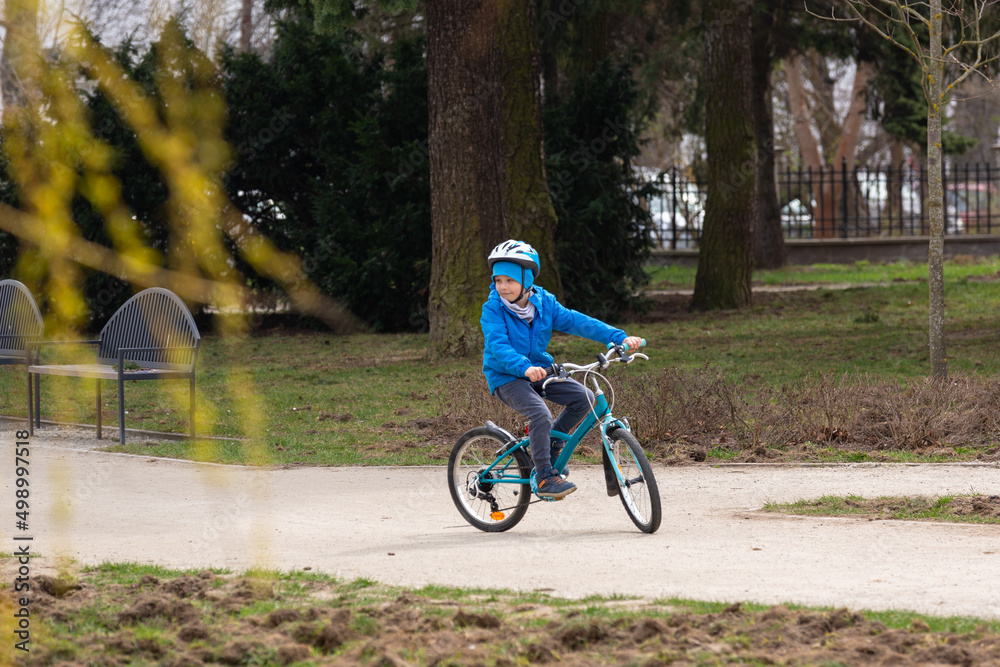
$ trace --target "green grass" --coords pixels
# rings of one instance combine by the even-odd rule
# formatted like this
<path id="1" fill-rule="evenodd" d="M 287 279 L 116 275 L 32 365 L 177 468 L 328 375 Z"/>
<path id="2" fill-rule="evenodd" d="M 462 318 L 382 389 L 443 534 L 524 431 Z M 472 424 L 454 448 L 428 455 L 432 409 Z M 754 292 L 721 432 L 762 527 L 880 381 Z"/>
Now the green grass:
<path id="1" fill-rule="evenodd" d="M 111 582 L 131 585 L 139 581 L 145 576 L 152 576 L 160 578 L 176 578 L 187 573 L 187 571 L 167 568 L 158 565 L 129 562 L 113 562 L 109 561 L 96 566 L 84 566 L 80 571 L 93 575 L 97 582 Z M 223 568 L 209 568 L 210 571 L 216 574 L 229 574 L 230 570 Z"/>
<path id="2" fill-rule="evenodd" d="M 822 264 L 791 266 L 775 270 L 759 270 L 754 272 L 753 279 L 754 285 L 767 285 L 864 284 L 927 280 L 927 263 L 904 260 L 890 263 L 871 262 L 862 260 L 849 264 Z M 967 280 L 971 277 L 995 275 L 1000 271 L 1000 257 L 978 258 L 960 256 L 945 263 L 944 271 L 946 280 L 958 281 Z M 662 290 L 675 289 L 690 289 L 694 287 L 696 267 L 651 266 L 646 268 L 651 280 L 650 289 Z"/>
<path id="3" fill-rule="evenodd" d="M 1000 517 L 960 510 L 956 499 L 968 499 L 980 497 L 974 494 L 966 494 L 938 497 L 883 497 L 868 499 L 857 495 L 839 496 L 825 496 L 815 499 L 805 499 L 789 503 L 766 503 L 763 511 L 779 513 L 812 516 L 873 516 L 886 519 L 903 520 L 927 520 L 965 523 L 996 524 L 1000 523 Z"/>
<path id="4" fill-rule="evenodd" d="M 336 336 L 324 333 L 280 332 L 234 340 L 205 335 L 198 363 L 198 433 L 243 440 L 130 442 L 124 447 L 108 439 L 111 450 L 146 455 L 247 464 L 368 465 L 441 464 L 440 447 L 427 442 L 418 421 L 448 414 L 454 406 L 454 373 L 477 376 L 480 358 L 429 361 L 426 334 Z M 790 276 L 853 276 L 885 286 L 758 295 L 757 305 L 744 311 L 694 314 L 672 310 L 657 321 L 621 326 L 648 339 L 650 361 L 610 373 L 654 373 L 667 368 L 717 368 L 729 377 L 777 386 L 811 377 L 867 372 L 888 380 L 927 376 L 929 369 L 927 342 L 927 285 L 900 281 L 923 267 L 907 263 L 845 267 L 792 267 L 780 279 L 795 282 Z M 995 354 L 1000 333 L 1000 281 L 967 279 L 971 276 L 996 273 L 1000 260 L 947 264 L 946 288 L 949 371 L 987 378 L 1000 375 L 1000 355 Z M 127 426 L 183 434 L 188 430 L 186 381 L 126 383 Z M 94 424 L 94 381 L 47 377 L 42 381 L 44 418 Z M 27 416 L 23 369 L 0 367 L 0 415 Z M 559 361 L 590 360 L 600 346 L 579 338 L 557 335 L 549 348 Z M 102 391 L 105 438 L 117 437 L 117 400 L 114 382 L 104 382 Z M 759 273 L 759 280 L 771 280 L 769 271 Z"/>

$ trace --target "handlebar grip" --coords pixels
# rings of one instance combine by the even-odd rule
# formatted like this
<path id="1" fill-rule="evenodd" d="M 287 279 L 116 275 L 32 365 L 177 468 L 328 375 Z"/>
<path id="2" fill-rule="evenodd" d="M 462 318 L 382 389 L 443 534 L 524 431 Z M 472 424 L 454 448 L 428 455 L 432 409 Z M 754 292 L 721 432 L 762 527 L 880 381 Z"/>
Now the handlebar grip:
<path id="1" fill-rule="evenodd" d="M 641 341 L 640 347 L 644 347 L 648 344 L 647 343 L 646 339 L 642 338 Z M 611 349 L 615 347 L 615 343 L 610 343 L 607 345 L 607 349 Z M 627 351 L 629 351 L 629 347 L 627 345 L 623 345 L 623 348 Z"/>

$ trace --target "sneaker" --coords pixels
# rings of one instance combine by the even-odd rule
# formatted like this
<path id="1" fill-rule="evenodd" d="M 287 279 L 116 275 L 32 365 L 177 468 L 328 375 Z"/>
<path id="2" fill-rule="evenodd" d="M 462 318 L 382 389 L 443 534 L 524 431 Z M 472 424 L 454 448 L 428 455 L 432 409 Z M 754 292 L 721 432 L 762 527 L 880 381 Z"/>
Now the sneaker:
<path id="1" fill-rule="evenodd" d="M 550 466 L 543 471 L 534 470 L 531 477 L 532 488 L 536 495 L 541 498 L 556 500 L 561 500 L 567 495 L 575 491 L 577 487 L 572 483 L 568 482 L 559 475 L 555 468 Z"/>
<path id="2" fill-rule="evenodd" d="M 562 444 L 557 445 L 553 443 L 550 450 L 550 460 L 551 464 L 554 464 L 561 453 L 563 448 Z M 569 474 L 569 469 L 567 465 L 566 467 L 561 473 L 562 477 L 567 478 Z"/>

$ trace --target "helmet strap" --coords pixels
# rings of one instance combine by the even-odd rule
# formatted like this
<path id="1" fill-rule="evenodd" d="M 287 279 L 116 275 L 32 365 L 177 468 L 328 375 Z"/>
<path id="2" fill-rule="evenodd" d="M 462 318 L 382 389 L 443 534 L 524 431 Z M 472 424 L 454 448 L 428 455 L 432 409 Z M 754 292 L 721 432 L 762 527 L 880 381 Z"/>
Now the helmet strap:
<path id="1" fill-rule="evenodd" d="M 525 268 L 521 265 L 521 275 L 522 279 L 520 284 L 521 288 L 520 292 L 518 296 L 515 300 L 515 303 L 519 303 L 524 296 L 530 290 L 524 286 L 525 282 Z"/>

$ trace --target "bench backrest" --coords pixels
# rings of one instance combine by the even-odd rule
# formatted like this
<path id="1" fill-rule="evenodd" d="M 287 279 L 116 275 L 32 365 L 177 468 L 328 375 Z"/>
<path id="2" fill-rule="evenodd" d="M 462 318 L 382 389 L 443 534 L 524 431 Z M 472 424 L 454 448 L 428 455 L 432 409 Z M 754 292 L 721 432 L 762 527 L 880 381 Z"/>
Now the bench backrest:
<path id="1" fill-rule="evenodd" d="M 19 281 L 8 279 L 0 281 L 0 356 L 26 358 L 27 341 L 41 337 L 43 332 L 43 321 L 35 300 L 26 286 Z"/>
<path id="2" fill-rule="evenodd" d="M 169 350 L 156 350 L 125 353 L 124 358 L 146 368 L 193 369 L 200 340 L 200 334 L 192 316 L 185 304 L 171 291 L 161 288 L 149 288 L 135 295 L 119 308 L 102 329 L 98 349 L 98 362 L 111 365 L 118 364 L 118 351 L 123 348 L 174 348 Z"/>

